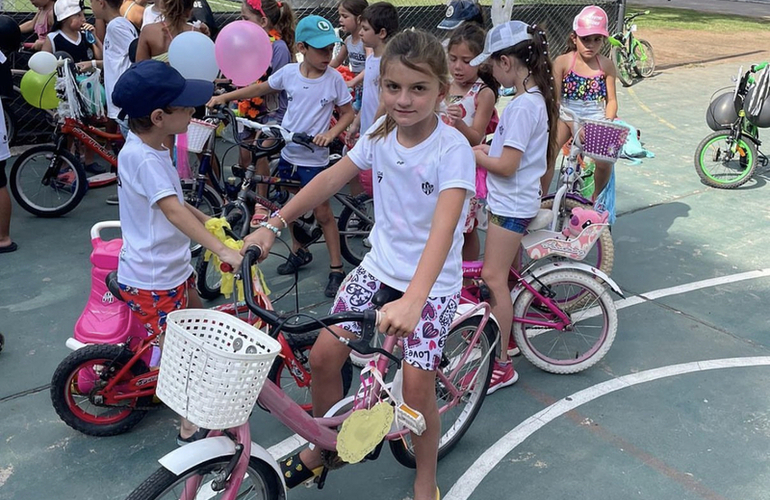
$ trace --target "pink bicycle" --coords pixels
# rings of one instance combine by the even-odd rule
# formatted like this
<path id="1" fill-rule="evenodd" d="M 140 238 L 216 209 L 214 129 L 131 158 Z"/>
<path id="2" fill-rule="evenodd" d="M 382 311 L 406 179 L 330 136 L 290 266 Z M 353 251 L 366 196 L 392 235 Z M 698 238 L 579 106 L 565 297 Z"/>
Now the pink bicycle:
<path id="1" fill-rule="evenodd" d="M 272 329 L 299 334 L 347 321 L 360 321 L 363 327 L 363 338 L 357 341 L 338 340 L 364 354 L 379 353 L 371 369 L 377 374 L 363 392 L 340 401 L 322 418 L 313 418 L 257 369 L 251 371 L 246 381 L 230 393 L 222 390 L 199 393 L 200 386 L 219 387 L 223 384 L 199 384 L 186 377 L 201 366 L 213 368 L 204 371 L 211 378 L 233 376 L 233 362 L 247 362 L 250 348 L 254 363 L 270 368 L 271 360 L 262 350 L 277 354 L 278 347 L 269 345 L 271 340 L 268 335 L 236 332 L 206 311 L 187 310 L 170 313 L 157 394 L 171 407 L 199 426 L 214 429 L 207 437 L 176 450 L 160 459 L 161 467 L 129 495 L 128 500 L 215 498 L 230 499 L 247 497 L 274 500 L 286 498 L 286 487 L 279 466 L 264 448 L 252 442 L 248 420 L 254 400 L 294 432 L 323 450 L 324 470 L 316 480 L 319 489 L 323 487 L 327 472 L 345 464 L 337 454 L 338 428 L 357 411 L 372 408 L 381 400 L 400 407 L 393 384 L 383 382 L 390 368 L 400 368 L 400 360 L 392 354 L 397 342 L 396 337 L 386 337 L 382 348 L 372 348 L 369 343 L 376 333 L 378 311 L 341 313 L 297 323 L 254 304 L 251 281 L 246 279 L 244 285 L 248 307 Z M 494 323 L 489 321 L 489 306 L 485 303 L 461 305 L 447 336 L 436 380 L 436 395 L 441 421 L 442 434 L 439 441 L 438 458 L 442 458 L 455 446 L 470 427 L 484 400 L 491 376 L 493 354 L 499 336 Z M 376 460 L 386 440 L 397 460 L 406 467 L 416 467 L 410 432 L 416 426 L 400 418 L 365 456 L 363 460 Z M 182 335 L 196 339 L 181 346 L 180 352 L 193 354 L 189 363 L 174 363 L 173 347 L 176 324 L 184 326 L 187 333 Z M 240 276 L 246 276 L 259 257 L 259 248 L 251 247 L 244 258 Z M 373 299 L 380 306 L 398 298 L 398 293 L 384 287 Z M 218 339 L 217 355 L 209 355 L 210 347 L 192 345 L 207 342 L 212 336 Z M 210 363 L 209 358 L 223 357 L 226 350 L 234 361 Z M 175 381 L 165 397 L 162 389 L 165 377 Z M 234 419 L 218 420 L 217 415 L 229 416 L 238 413 Z M 218 334 L 209 335 L 213 323 Z M 166 399 L 180 399 L 180 405 Z M 194 400 L 202 404 L 186 404 Z M 421 414 L 411 416 L 418 421 Z"/>

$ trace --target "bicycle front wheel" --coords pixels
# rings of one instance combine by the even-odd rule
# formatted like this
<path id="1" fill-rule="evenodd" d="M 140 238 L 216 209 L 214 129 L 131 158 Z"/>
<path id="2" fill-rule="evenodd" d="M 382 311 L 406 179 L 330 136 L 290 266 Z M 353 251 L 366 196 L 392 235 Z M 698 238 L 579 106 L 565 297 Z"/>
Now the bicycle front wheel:
<path id="1" fill-rule="evenodd" d="M 182 181 L 183 194 L 185 201 L 193 206 L 205 214 L 212 217 L 218 217 L 222 211 L 223 201 L 215 189 L 207 184 L 204 187 L 202 194 L 199 200 L 196 191 L 196 182 Z M 196 242 L 191 242 L 191 255 L 194 257 L 200 254 L 202 250 L 202 246 Z"/>
<path id="2" fill-rule="evenodd" d="M 340 236 L 341 249 L 342 257 L 354 266 L 358 266 L 371 247 L 368 237 L 374 224 L 374 210 L 373 199 L 366 194 L 361 194 L 352 200 L 361 214 L 357 213 L 347 206 L 344 207 L 340 214 L 338 221 L 338 228 Z"/>
<path id="3" fill-rule="evenodd" d="M 613 47 L 611 50 L 611 59 L 614 63 L 617 69 L 617 76 L 623 86 L 626 87 L 633 85 L 633 75 L 629 66 L 627 53 L 624 48 Z"/>
<path id="4" fill-rule="evenodd" d="M 10 173 L 9 184 L 14 197 L 21 207 L 34 215 L 45 218 L 59 217 L 71 211 L 80 203 L 88 188 L 86 174 L 80 162 L 68 151 L 58 151 L 54 145 L 42 145 L 30 149 L 21 155 L 15 162 Z"/>
<path id="5" fill-rule="evenodd" d="M 443 458 L 459 441 L 470 427 L 482 405 L 491 379 L 494 356 L 493 347 L 498 336 L 493 322 L 489 321 L 475 343 L 470 343 L 480 324 L 481 317 L 471 317 L 451 329 L 447 336 L 442 355 L 442 360 L 437 371 L 436 388 L 436 398 L 440 416 L 441 432 L 438 448 L 438 459 Z M 410 468 L 417 468 L 411 432 L 402 439 L 389 442 L 393 455 L 399 463 Z M 455 392 L 460 390 L 460 396 Z"/>
<path id="6" fill-rule="evenodd" d="M 567 270 L 560 270 L 541 277 L 531 283 L 535 290 L 545 297 L 549 297 L 553 304 L 569 317 L 569 324 L 561 326 L 559 317 L 547 307 L 542 298 L 526 289 L 519 294 L 514 304 L 513 332 L 516 342 L 522 353 L 529 361 L 542 370 L 557 374 L 566 374 L 580 372 L 599 362 L 607 353 L 615 339 L 617 328 L 617 309 L 607 290 L 591 276 L 582 272 Z M 573 299 L 577 296 L 581 297 L 578 302 Z"/>
<path id="7" fill-rule="evenodd" d="M 653 48 L 649 42 L 641 39 L 637 39 L 638 43 L 634 48 L 635 66 L 634 70 L 639 77 L 647 78 L 653 75 L 655 68 L 655 64 Z"/>
<path id="8" fill-rule="evenodd" d="M 178 475 L 162 467 L 157 470 L 129 495 L 126 500 L 152 500 L 163 499 L 172 500 L 199 498 L 214 499 L 223 497 L 223 491 L 214 491 L 212 485 L 217 476 L 223 474 L 231 457 L 226 456 L 212 459 L 192 467 Z M 280 500 L 284 498 L 283 489 L 279 483 L 279 479 L 273 469 L 263 461 L 250 457 L 249 464 L 242 484 L 236 496 L 240 499 Z"/>
<path id="9" fill-rule="evenodd" d="M 704 138 L 698 146 L 694 157 L 695 169 L 702 182 L 708 186 L 727 189 L 737 188 L 750 180 L 756 167 L 757 159 L 757 150 L 753 142 L 744 140 L 741 136 L 736 146 L 735 140 L 729 131 L 719 131 L 711 134 Z"/>
<path id="10" fill-rule="evenodd" d="M 207 300 L 213 300 L 219 297 L 221 291 L 222 273 L 212 265 L 210 261 L 205 260 L 203 255 L 200 255 L 195 266 L 196 276 L 196 288 L 200 297 Z"/>

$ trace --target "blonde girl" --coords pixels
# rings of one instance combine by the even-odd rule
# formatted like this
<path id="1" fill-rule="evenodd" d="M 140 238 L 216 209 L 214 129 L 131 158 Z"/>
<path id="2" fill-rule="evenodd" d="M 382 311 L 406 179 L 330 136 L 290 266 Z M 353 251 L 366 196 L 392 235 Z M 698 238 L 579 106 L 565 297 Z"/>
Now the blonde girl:
<path id="1" fill-rule="evenodd" d="M 404 337 L 403 392 L 406 403 L 420 411 L 425 417 L 427 429 L 421 436 L 411 435 L 416 457 L 414 500 L 435 500 L 439 497 L 436 482 L 437 453 L 440 425 L 435 394 L 436 369 L 440 361 L 442 347 L 456 309 L 462 283 L 461 272 L 462 229 L 459 222 L 467 209 L 467 201 L 474 190 L 474 172 L 467 167 L 473 160 L 473 153 L 466 139 L 455 129 L 438 118 L 435 109 L 446 96 L 450 85 L 444 49 L 435 37 L 422 31 L 405 31 L 391 38 L 382 57 L 380 78 L 381 98 L 387 114 L 375 122 L 372 132 L 364 135 L 346 157 L 322 173 L 258 230 L 247 238 L 245 248 L 254 243 L 261 247 L 265 256 L 274 242 L 278 229 L 328 198 L 361 170 L 373 169 L 378 180 L 374 184 L 374 205 L 377 222 L 370 236 L 372 248 L 360 265 L 346 277 L 333 303 L 333 312 L 371 309 L 373 293 L 384 284 L 403 292 L 403 297 L 384 306 L 380 329 L 387 334 Z M 343 396 L 340 370 L 351 350 L 323 330 L 311 352 L 313 410 L 316 416 L 322 415 Z M 319 450 L 306 449 L 283 462 L 287 485 L 294 486 L 320 473 L 321 459 Z M 360 325 L 347 323 L 333 327 L 337 335 L 351 338 L 360 335 Z M 403 208 L 394 212 L 393 205 Z"/>
<path id="2" fill-rule="evenodd" d="M 447 51 L 450 74 L 452 78 L 446 115 L 453 126 L 459 130 L 472 146 L 480 145 L 489 133 L 494 132 L 496 123 L 491 123 L 493 117 L 497 119 L 495 107 L 499 85 L 494 79 L 488 66 L 471 66 L 470 62 L 483 51 L 485 31 L 475 23 L 464 23 L 453 31 L 447 45 Z M 479 199 L 483 194 L 478 192 L 470 201 L 470 208 L 465 223 L 464 233 L 463 260 L 478 260 L 480 252 L 480 243 L 477 231 L 478 219 L 483 216 Z M 485 182 L 485 176 L 481 175 L 476 183 Z"/>
<path id="3" fill-rule="evenodd" d="M 506 106 L 490 146 L 482 145 L 475 147 L 476 163 L 488 171 L 487 177 L 489 220 L 482 278 L 490 289 L 492 311 L 499 323 L 501 335 L 501 350 L 494 366 L 488 394 L 515 383 L 518 376 L 507 353 L 513 317 L 513 310 L 508 283 L 508 271 L 518 253 L 522 237 L 529 223 L 540 208 L 540 180 L 556 153 L 555 131 L 558 119 L 558 112 L 545 33 L 539 28 L 517 21 L 510 21 L 493 28 L 487 36 L 484 52 L 472 61 L 472 65 L 479 65 L 490 58 L 494 77 L 505 88 L 516 87 L 516 97 Z"/>

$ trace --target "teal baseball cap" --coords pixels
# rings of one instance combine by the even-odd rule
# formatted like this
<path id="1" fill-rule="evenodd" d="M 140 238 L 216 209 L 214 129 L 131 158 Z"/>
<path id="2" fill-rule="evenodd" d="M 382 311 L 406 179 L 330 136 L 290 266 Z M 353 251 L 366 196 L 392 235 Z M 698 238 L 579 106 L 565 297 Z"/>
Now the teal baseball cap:
<path id="1" fill-rule="evenodd" d="M 343 41 L 337 36 L 331 23 L 323 17 L 315 15 L 310 15 L 300 20 L 296 27 L 295 34 L 295 41 L 304 43 L 318 49 L 324 48 L 335 43 Z"/>

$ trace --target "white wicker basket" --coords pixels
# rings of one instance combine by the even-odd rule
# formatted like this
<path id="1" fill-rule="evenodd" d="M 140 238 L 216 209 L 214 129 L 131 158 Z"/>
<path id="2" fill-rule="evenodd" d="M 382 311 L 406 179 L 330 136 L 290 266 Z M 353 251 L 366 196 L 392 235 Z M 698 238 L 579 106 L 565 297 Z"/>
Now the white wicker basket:
<path id="1" fill-rule="evenodd" d="M 207 142 L 216 129 L 216 125 L 200 120 L 192 119 L 189 125 L 187 133 L 187 150 L 194 153 L 201 153 L 205 147 Z"/>
<path id="2" fill-rule="evenodd" d="M 281 350 L 279 342 L 240 319 L 222 312 L 203 309 L 187 309 L 172 312 L 168 316 L 156 394 L 170 408 L 199 427 L 211 429 L 223 429 L 237 426 L 247 421 L 274 360 Z"/>

